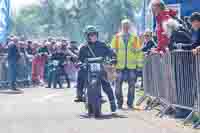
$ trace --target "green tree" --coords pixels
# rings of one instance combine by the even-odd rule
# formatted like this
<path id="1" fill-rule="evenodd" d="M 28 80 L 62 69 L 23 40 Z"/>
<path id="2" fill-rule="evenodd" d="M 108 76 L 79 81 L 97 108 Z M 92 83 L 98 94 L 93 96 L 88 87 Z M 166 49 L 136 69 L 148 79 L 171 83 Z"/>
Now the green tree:
<path id="1" fill-rule="evenodd" d="M 47 0 L 40 5 L 32 5 L 21 10 L 13 19 L 14 25 L 13 29 L 13 33 L 20 35 L 24 35 L 28 37 L 36 37 L 59 36 L 66 36 L 74 40 L 80 41 L 84 41 L 83 31 L 84 27 L 89 24 L 97 25 L 98 29 L 102 32 L 101 37 L 106 40 L 110 40 L 113 34 L 118 31 L 120 25 L 120 21 L 125 17 L 129 18 L 134 22 L 134 14 L 140 9 L 141 5 L 141 0 L 57 0 L 59 1 L 51 0 Z"/>

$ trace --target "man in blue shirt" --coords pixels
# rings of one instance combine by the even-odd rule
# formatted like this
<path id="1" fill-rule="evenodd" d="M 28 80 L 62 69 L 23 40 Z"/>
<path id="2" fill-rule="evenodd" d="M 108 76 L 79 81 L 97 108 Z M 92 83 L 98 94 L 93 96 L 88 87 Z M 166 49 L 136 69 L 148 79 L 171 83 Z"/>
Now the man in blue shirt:
<path id="1" fill-rule="evenodd" d="M 16 87 L 16 82 L 17 70 L 16 72 L 17 66 L 17 61 L 20 57 L 20 55 L 16 45 L 17 45 L 17 38 L 14 38 L 12 42 L 11 40 L 8 45 L 9 45 L 8 48 L 8 73 L 9 81 L 11 89 L 15 91 L 19 91 Z"/>

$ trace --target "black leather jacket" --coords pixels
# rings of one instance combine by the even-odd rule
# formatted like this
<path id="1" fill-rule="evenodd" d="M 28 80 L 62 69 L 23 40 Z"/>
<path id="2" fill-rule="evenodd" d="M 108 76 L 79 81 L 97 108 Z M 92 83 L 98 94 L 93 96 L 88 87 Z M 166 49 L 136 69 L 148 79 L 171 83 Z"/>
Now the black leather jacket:
<path id="1" fill-rule="evenodd" d="M 108 47 L 105 43 L 98 41 L 94 44 L 90 43 L 84 45 L 80 48 L 79 55 L 79 61 L 84 62 L 86 58 L 92 58 L 94 57 L 92 53 L 90 51 L 88 47 L 88 44 L 89 46 L 97 58 L 98 57 L 108 57 L 113 58 L 111 57 L 116 57 L 116 55 L 112 49 Z"/>

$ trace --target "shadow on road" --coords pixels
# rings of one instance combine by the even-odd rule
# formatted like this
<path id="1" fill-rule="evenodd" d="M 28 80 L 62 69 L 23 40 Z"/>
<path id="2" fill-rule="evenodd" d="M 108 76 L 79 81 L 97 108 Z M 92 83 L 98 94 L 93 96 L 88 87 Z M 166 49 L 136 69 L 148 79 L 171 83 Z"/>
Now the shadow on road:
<path id="1" fill-rule="evenodd" d="M 0 91 L 0 94 L 7 94 L 11 95 L 22 94 L 25 92 L 21 91 L 16 91 L 4 90 L 5 91 Z"/>
<path id="2" fill-rule="evenodd" d="M 123 115 L 117 114 L 102 114 L 101 117 L 97 118 L 94 119 L 99 120 L 113 119 L 124 119 L 129 117 Z M 87 119 L 94 118 L 94 116 L 88 116 L 88 114 L 82 114 L 84 115 L 80 115 L 80 119 Z"/>

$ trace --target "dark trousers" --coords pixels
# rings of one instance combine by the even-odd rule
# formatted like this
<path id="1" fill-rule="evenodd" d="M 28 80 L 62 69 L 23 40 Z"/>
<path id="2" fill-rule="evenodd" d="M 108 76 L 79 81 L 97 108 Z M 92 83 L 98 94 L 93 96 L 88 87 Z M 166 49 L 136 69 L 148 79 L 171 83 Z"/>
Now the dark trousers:
<path id="1" fill-rule="evenodd" d="M 17 63 L 14 61 L 8 61 L 8 77 L 11 88 L 14 89 L 16 88 L 16 84 L 17 70 L 16 71 L 17 67 Z"/>
<path id="2" fill-rule="evenodd" d="M 71 86 L 69 77 L 67 73 L 66 74 L 63 68 L 58 68 L 55 70 L 53 70 L 49 72 L 48 81 L 48 87 L 51 88 L 52 81 L 53 83 L 53 87 L 56 88 L 57 87 L 57 83 L 61 89 L 62 87 L 62 81 L 61 76 L 64 76 L 66 81 L 67 81 L 68 87 L 70 87 Z"/>
<path id="3" fill-rule="evenodd" d="M 81 70 L 80 69 L 78 73 L 77 86 L 77 97 L 82 98 L 83 94 L 84 86 L 86 81 L 85 74 L 87 74 L 87 71 L 86 71 L 82 69 Z"/>
<path id="4" fill-rule="evenodd" d="M 102 79 L 101 82 L 102 88 L 103 90 L 106 94 L 107 95 L 110 102 L 113 103 L 115 102 L 114 92 L 113 92 L 110 82 L 104 79 Z"/>
<path id="5" fill-rule="evenodd" d="M 132 108 L 135 97 L 135 85 L 137 77 L 136 72 L 136 70 L 132 69 L 134 70 L 129 69 L 126 69 L 122 70 L 118 70 L 117 73 L 118 71 L 118 76 L 116 82 L 116 88 L 115 92 L 117 100 L 117 102 L 118 106 L 122 106 L 124 101 L 123 96 L 123 92 L 122 85 L 124 81 L 128 81 L 128 85 L 127 104 L 130 108 L 131 106 Z"/>
<path id="6" fill-rule="evenodd" d="M 56 88 L 58 83 L 59 85 L 59 87 L 62 88 L 62 84 L 60 78 L 60 77 L 57 72 L 53 70 L 54 71 L 50 71 L 49 73 L 48 80 L 48 86 L 50 89 L 53 81 L 53 88 Z"/>
<path id="7" fill-rule="evenodd" d="M 67 81 L 68 87 L 69 89 L 71 86 L 71 85 L 69 77 L 67 73 L 64 73 L 65 79 Z"/>

